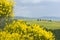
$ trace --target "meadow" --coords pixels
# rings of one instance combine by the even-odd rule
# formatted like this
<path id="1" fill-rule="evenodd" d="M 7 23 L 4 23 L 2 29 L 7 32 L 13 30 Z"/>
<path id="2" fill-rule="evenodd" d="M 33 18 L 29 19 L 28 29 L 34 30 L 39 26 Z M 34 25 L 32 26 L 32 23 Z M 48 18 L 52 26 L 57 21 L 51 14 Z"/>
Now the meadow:
<path id="1" fill-rule="evenodd" d="M 25 21 L 31 24 L 38 24 L 42 26 L 47 28 L 48 29 L 53 29 L 51 30 L 60 29 L 60 21 L 55 21 L 43 20 L 40 21 L 36 20 L 27 20 Z"/>

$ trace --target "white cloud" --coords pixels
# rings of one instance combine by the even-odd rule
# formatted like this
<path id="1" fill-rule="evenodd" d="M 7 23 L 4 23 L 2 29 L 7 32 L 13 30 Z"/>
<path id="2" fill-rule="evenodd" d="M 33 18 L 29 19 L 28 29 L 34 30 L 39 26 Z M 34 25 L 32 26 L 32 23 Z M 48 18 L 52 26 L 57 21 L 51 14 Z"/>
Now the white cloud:
<path id="1" fill-rule="evenodd" d="M 21 0 L 22 3 L 39 3 L 44 1 L 47 2 L 60 2 L 60 0 Z"/>
<path id="2" fill-rule="evenodd" d="M 23 0 L 20 2 L 25 3 L 39 3 L 43 0 Z"/>
<path id="3" fill-rule="evenodd" d="M 55 2 L 60 2 L 60 0 L 46 0 L 44 1 Z"/>
<path id="4" fill-rule="evenodd" d="M 20 6 L 14 8 L 16 9 L 13 11 L 15 11 L 15 15 L 18 16 L 29 16 L 30 15 L 30 11 L 25 8 L 27 7 L 18 7 Z"/>
<path id="5" fill-rule="evenodd" d="M 60 0 L 16 0 L 16 1 L 18 5 L 15 7 L 15 14 L 16 16 L 28 16 L 28 17 L 38 17 L 38 16 L 55 16 L 55 15 L 59 16 L 59 13 L 60 13 L 59 9 L 60 10 L 60 5 L 59 5 L 60 3 L 58 3 L 58 2 L 60 2 Z M 43 2 L 40 4 L 40 2 Z M 38 3 L 37 5 L 36 3 Z M 44 13 L 46 13 L 44 14 Z M 47 2 L 47 3 L 46 2 Z M 49 3 L 48 3 L 49 2 Z M 57 2 L 57 3 L 56 2 Z M 32 4 L 31 4 L 32 3 Z M 46 4 L 45 3 L 46 3 Z"/>

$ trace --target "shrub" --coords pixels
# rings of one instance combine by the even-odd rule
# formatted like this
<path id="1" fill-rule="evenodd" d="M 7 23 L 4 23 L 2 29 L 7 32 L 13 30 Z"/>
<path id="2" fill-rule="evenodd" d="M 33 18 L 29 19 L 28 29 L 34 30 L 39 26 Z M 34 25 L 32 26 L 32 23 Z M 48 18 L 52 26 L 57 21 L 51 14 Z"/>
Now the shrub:
<path id="1" fill-rule="evenodd" d="M 25 40 L 55 40 L 53 33 L 49 31 L 47 31 L 40 26 L 35 24 L 29 25 L 29 26 L 25 23 L 24 22 L 24 21 L 19 20 L 17 21 L 13 21 L 13 23 L 9 25 L 6 25 L 5 29 L 4 27 L 4 31 L 11 34 L 12 36 L 13 33 L 17 33 L 17 35 L 21 35 L 20 36 L 20 39 L 19 36 L 18 36 L 17 40 L 19 37 L 19 40 L 21 39 L 22 40 L 24 39 Z M 13 38 L 17 39 L 15 37 Z"/>
<path id="2" fill-rule="evenodd" d="M 9 23 L 10 18 L 9 20 L 9 18 L 14 16 L 13 12 L 14 14 L 13 10 L 14 2 L 13 0 L 0 0 L 0 25 L 1 27 L 5 26 L 5 23 Z"/>

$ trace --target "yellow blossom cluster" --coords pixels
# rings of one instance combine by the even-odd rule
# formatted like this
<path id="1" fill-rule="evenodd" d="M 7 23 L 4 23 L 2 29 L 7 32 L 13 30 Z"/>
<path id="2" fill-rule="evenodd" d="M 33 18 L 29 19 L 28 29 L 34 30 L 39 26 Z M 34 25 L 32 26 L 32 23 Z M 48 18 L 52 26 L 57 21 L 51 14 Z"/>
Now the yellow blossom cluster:
<path id="1" fill-rule="evenodd" d="M 14 0 L 0 0 L 0 26 L 1 28 L 5 26 L 5 23 L 9 23 L 9 21 L 11 21 L 14 16 L 14 13 L 13 8 L 15 3 Z"/>
<path id="2" fill-rule="evenodd" d="M 43 28 L 40 26 L 36 24 L 28 24 L 24 21 L 20 20 L 15 21 L 15 20 L 10 24 L 8 25 L 7 23 L 4 29 L 3 30 L 5 31 L 1 31 L 0 34 L 0 40 L 55 40 L 53 33 L 49 31 L 47 31 Z"/>
<path id="3" fill-rule="evenodd" d="M 9 14 L 13 14 L 13 10 L 14 2 L 13 0 L 0 0 L 0 17 L 3 17 L 1 16 L 6 17 L 7 15 L 7 17 L 12 15 Z"/>

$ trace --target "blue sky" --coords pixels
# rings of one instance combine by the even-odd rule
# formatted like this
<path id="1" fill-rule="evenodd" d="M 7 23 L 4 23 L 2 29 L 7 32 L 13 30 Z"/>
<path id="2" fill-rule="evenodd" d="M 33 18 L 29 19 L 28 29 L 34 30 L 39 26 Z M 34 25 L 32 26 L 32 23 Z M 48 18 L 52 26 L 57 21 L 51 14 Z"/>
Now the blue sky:
<path id="1" fill-rule="evenodd" d="M 16 4 L 14 9 L 15 13 L 14 11 L 15 15 L 15 16 L 19 16 L 30 17 L 38 17 L 47 16 L 51 16 L 60 17 L 60 0 L 15 0 Z"/>

